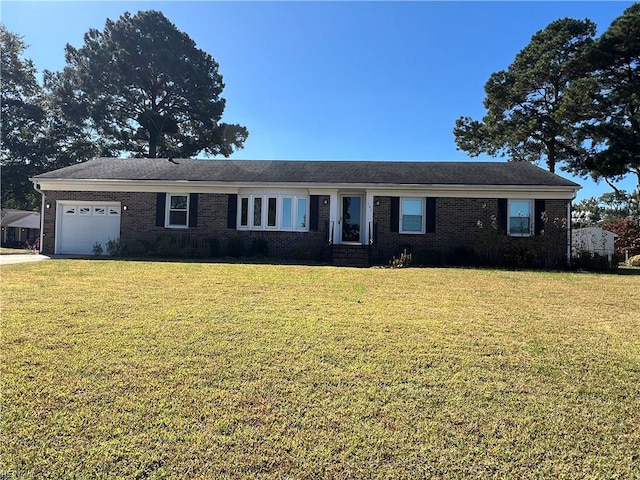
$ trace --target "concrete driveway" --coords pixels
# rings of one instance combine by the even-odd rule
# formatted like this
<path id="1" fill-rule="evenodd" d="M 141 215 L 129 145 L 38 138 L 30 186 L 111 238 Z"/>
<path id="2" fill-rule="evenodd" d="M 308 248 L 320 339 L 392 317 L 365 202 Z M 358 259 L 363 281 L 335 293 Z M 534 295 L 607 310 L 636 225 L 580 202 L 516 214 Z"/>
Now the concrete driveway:
<path id="1" fill-rule="evenodd" d="M 51 258 L 47 256 L 39 254 L 10 254 L 8 255 L 0 255 L 0 265 L 12 264 L 39 261 L 49 260 Z"/>

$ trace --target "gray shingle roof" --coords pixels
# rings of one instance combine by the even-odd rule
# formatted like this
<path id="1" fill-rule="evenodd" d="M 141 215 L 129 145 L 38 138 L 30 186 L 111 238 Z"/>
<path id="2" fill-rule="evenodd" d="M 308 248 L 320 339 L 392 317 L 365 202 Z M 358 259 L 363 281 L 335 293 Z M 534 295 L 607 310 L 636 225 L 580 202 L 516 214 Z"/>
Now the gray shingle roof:
<path id="1" fill-rule="evenodd" d="M 119 180 L 216 182 L 238 184 L 304 183 L 317 185 L 336 184 L 427 185 L 431 184 L 450 185 L 530 185 L 580 187 L 577 184 L 526 162 L 417 162 L 383 161 L 288 161 L 266 160 L 238 160 L 160 159 L 134 158 L 130 159 L 108 158 L 100 158 L 38 175 L 35 179 Z"/>

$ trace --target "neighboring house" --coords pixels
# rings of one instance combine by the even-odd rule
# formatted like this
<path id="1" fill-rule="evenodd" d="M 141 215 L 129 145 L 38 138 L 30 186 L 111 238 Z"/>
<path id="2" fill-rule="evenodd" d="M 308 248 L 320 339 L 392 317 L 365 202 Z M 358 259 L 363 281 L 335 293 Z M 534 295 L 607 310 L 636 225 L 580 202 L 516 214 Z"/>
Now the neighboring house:
<path id="1" fill-rule="evenodd" d="M 27 211 L 11 209 L 2 209 L 0 212 L 0 223 L 2 234 L 2 245 L 13 246 L 23 246 L 26 244 L 34 244 L 40 232 L 40 213 L 32 211 Z"/>
<path id="2" fill-rule="evenodd" d="M 575 258 L 582 252 L 587 252 L 608 258 L 610 263 L 615 252 L 615 238 L 619 236 L 612 232 L 603 229 L 599 227 L 588 227 L 586 228 L 572 229 L 572 253 Z"/>
<path id="3" fill-rule="evenodd" d="M 151 243 L 164 234 L 180 234 L 198 242 L 214 239 L 224 246 L 232 239 L 267 242 L 270 257 L 332 260 L 336 263 L 370 264 L 385 263 L 406 248 L 415 255 L 447 261 L 463 251 L 496 262 L 503 253 L 513 255 L 514 248 L 547 265 L 551 260 L 566 262 L 570 256 L 570 232 L 564 227 L 570 219 L 570 205 L 580 185 L 525 162 L 388 162 L 366 161 L 278 161 L 100 158 L 33 177 L 34 186 L 43 193 L 44 226 L 42 244 L 44 254 L 90 254 L 96 242 L 104 246 L 108 239 L 120 239 L 125 243 L 137 241 Z M 551 225 L 558 227 L 551 246 Z M 505 252 L 496 251 L 503 240 Z"/>

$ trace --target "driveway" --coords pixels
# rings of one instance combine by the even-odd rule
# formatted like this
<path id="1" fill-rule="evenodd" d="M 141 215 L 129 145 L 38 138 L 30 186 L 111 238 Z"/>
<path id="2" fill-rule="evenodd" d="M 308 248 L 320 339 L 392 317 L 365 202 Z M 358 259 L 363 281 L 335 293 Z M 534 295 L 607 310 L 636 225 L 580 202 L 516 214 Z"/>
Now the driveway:
<path id="1" fill-rule="evenodd" d="M 51 259 L 48 256 L 39 254 L 10 254 L 8 255 L 0 255 L 0 265 L 22 263 L 47 260 Z"/>

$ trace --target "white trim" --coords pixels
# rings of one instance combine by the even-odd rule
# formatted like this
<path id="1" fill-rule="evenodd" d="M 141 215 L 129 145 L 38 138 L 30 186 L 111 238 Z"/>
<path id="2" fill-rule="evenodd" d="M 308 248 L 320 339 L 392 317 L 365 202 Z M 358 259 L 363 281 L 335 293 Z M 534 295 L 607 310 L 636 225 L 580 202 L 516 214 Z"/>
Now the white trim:
<path id="1" fill-rule="evenodd" d="M 147 192 L 168 191 L 179 193 L 212 193 L 229 194 L 238 193 L 243 189 L 254 191 L 290 191 L 304 189 L 308 195 L 328 195 L 340 189 L 352 191 L 370 191 L 379 196 L 422 196 L 468 198 L 489 198 L 574 199 L 576 192 L 582 187 L 533 185 L 454 185 L 432 184 L 423 185 L 413 184 L 325 184 L 321 185 L 309 183 L 259 183 L 251 184 L 245 183 L 194 181 L 99 180 L 38 179 L 39 190 L 63 191 Z"/>
<path id="2" fill-rule="evenodd" d="M 166 192 L 165 209 L 165 218 L 164 227 L 172 229 L 185 229 L 189 228 L 190 202 L 190 194 L 181 192 Z M 185 224 L 170 224 L 170 214 L 172 210 L 178 212 L 184 211 L 186 215 L 185 220 Z M 171 209 L 171 196 L 182 197 L 186 197 L 186 209 Z"/>
<path id="3" fill-rule="evenodd" d="M 510 198 L 507 202 L 507 235 L 514 237 L 529 237 L 534 235 L 535 225 L 535 219 L 539 212 L 535 212 L 535 203 L 533 199 L 524 198 Z M 511 218 L 516 218 L 511 216 L 511 206 L 512 202 L 521 202 L 529 204 L 529 216 L 522 216 L 522 218 L 529 218 L 529 233 L 511 233 Z"/>
<path id="4" fill-rule="evenodd" d="M 274 190 L 269 191 L 255 190 L 251 192 L 245 190 L 243 193 L 238 195 L 238 204 L 236 222 L 236 230 L 251 231 L 272 231 L 295 232 L 309 232 L 310 202 L 310 197 L 307 193 L 303 191 L 278 193 Z M 276 226 L 268 226 L 268 203 L 270 198 L 276 198 Z M 291 227 L 283 226 L 284 220 L 283 216 L 284 210 L 284 198 L 291 199 Z M 298 225 L 298 209 L 300 200 L 304 200 L 305 204 L 305 210 L 304 215 L 306 220 L 306 224 L 303 228 Z M 255 199 L 262 199 L 260 225 L 254 225 Z M 247 200 L 247 225 L 242 225 L 242 207 L 243 199 Z"/>
<path id="5" fill-rule="evenodd" d="M 426 230 L 425 226 L 426 224 L 426 197 L 400 197 L 399 202 L 399 220 L 398 233 L 408 235 L 414 234 L 415 235 L 424 234 Z M 421 229 L 418 231 L 403 230 L 403 202 L 406 200 L 415 200 L 421 202 Z"/>

